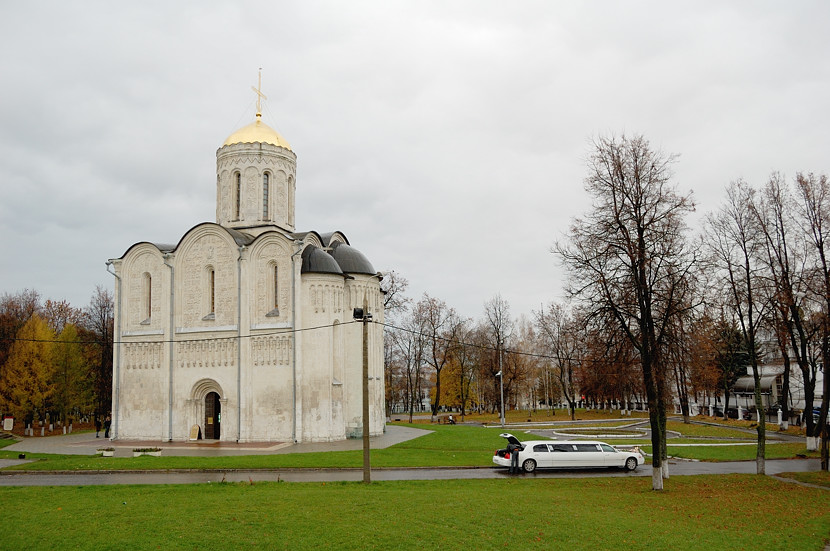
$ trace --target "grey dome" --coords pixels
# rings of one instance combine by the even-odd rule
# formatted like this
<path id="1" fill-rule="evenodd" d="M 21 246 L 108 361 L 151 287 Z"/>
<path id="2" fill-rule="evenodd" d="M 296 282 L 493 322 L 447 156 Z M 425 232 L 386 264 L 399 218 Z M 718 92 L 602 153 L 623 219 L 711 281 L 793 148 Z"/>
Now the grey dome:
<path id="1" fill-rule="evenodd" d="M 333 257 L 317 247 L 313 245 L 309 245 L 302 251 L 302 260 L 301 273 L 329 273 L 343 275 L 343 271 Z"/>
<path id="2" fill-rule="evenodd" d="M 351 273 L 375 275 L 377 272 L 365 255 L 358 250 L 339 241 L 332 244 L 330 253 L 344 273 Z"/>

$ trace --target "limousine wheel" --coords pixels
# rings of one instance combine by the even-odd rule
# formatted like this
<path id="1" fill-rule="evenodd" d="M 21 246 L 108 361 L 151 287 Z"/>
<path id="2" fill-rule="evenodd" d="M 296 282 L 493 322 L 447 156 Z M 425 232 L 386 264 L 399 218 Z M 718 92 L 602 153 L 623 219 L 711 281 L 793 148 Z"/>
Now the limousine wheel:
<path id="1" fill-rule="evenodd" d="M 526 459 L 528 460 L 525 460 L 522 467 L 524 471 L 524 472 L 528 473 L 533 472 L 536 468 L 537 464 L 535 460 L 531 459 Z"/>
<path id="2" fill-rule="evenodd" d="M 632 471 L 636 469 L 638 464 L 636 458 L 632 457 L 630 457 L 626 460 L 625 465 L 625 469 L 628 471 Z"/>

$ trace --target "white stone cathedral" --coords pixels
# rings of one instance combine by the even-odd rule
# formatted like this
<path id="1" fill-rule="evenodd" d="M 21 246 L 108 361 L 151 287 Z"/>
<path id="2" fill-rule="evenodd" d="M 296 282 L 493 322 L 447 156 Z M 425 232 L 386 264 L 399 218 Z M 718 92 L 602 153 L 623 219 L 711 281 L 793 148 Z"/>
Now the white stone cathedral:
<path id="1" fill-rule="evenodd" d="M 255 122 L 231 134 L 217 152 L 216 221 L 195 225 L 174 245 L 136 242 L 121 257 L 107 262 L 116 279 L 116 299 L 112 434 L 115 439 L 182 441 L 198 439 L 235 442 L 303 442 L 332 441 L 362 436 L 362 324 L 353 321 L 353 308 L 362 307 L 365 299 L 375 322 L 384 320 L 379 274 L 361 252 L 351 246 L 344 233 L 295 232 L 296 156 L 285 139 L 262 121 L 258 102 Z M 369 323 L 369 371 L 370 435 L 379 435 L 384 430 L 383 326 Z"/>

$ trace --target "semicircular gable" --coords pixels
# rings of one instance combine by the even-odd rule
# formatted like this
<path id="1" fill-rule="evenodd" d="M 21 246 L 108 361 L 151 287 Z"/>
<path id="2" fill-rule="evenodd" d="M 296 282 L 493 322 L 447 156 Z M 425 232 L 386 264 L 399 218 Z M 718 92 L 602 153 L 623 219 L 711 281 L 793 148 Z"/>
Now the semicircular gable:
<path id="1" fill-rule="evenodd" d="M 149 247 L 162 254 L 169 252 L 175 249 L 174 245 L 163 244 L 159 244 L 143 241 L 134 244 L 127 249 L 122 256 L 118 258 L 124 260 L 127 256 L 129 254 L 140 247 Z"/>
<path id="2" fill-rule="evenodd" d="M 324 247 L 322 238 L 321 238 L 320 234 L 315 231 L 311 231 L 298 234 L 293 234 L 296 238 L 303 241 L 304 245 L 312 245 L 320 248 Z"/>
<path id="3" fill-rule="evenodd" d="M 267 231 L 257 236 L 248 248 L 252 258 L 257 258 L 261 256 L 264 249 L 271 249 L 276 247 L 280 250 L 282 254 L 293 253 L 293 244 L 292 240 L 279 231 Z"/>
<path id="4" fill-rule="evenodd" d="M 236 230 L 230 229 L 214 223 L 206 222 L 197 225 L 186 232 L 177 245 L 175 249 L 177 256 L 181 255 L 185 256 L 189 255 L 191 249 L 195 246 L 207 236 L 214 236 L 226 243 L 230 249 L 236 250 L 240 246 L 247 246 L 253 241 L 252 237 Z"/>
<path id="5" fill-rule="evenodd" d="M 324 246 L 328 248 L 333 246 L 334 243 L 342 243 L 346 245 L 350 244 L 346 236 L 340 231 L 335 231 L 321 234 L 322 239 L 323 237 Z"/>

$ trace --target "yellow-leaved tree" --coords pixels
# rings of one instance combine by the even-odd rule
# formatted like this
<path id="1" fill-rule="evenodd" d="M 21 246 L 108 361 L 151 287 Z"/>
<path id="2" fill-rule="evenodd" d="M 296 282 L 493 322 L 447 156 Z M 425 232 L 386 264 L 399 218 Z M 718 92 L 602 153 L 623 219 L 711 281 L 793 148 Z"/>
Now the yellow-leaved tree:
<path id="1" fill-rule="evenodd" d="M 46 416 L 49 401 L 53 393 L 53 352 L 55 335 L 46 321 L 37 314 L 33 314 L 23 327 L 19 330 L 10 351 L 0 383 L 0 405 L 5 412 L 9 412 L 19 419 L 35 421 Z"/>
<path id="2" fill-rule="evenodd" d="M 53 353 L 54 368 L 53 375 L 53 382 L 54 392 L 52 401 L 61 421 L 66 425 L 70 423 L 70 419 L 73 415 L 88 412 L 94 408 L 93 397 L 92 372 L 89 364 L 84 356 L 76 325 L 67 323 L 58 337 Z"/>

